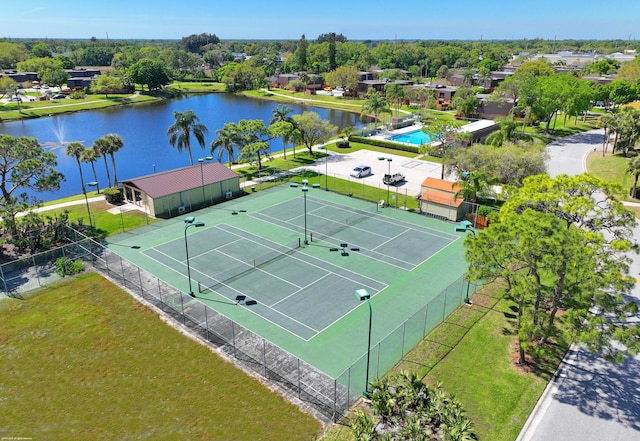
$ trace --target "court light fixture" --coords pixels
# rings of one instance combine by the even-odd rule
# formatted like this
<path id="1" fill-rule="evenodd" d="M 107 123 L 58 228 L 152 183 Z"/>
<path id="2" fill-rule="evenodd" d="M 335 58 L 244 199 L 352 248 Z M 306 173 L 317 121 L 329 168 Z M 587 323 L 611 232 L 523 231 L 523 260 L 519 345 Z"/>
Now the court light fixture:
<path id="1" fill-rule="evenodd" d="M 190 271 L 190 265 L 189 256 L 187 235 L 187 231 L 189 227 L 204 227 L 205 223 L 201 221 L 196 221 L 196 218 L 193 216 L 189 216 L 184 219 L 184 237 L 186 257 L 187 270 L 187 274 L 189 287 L 188 296 L 195 297 L 192 289 L 192 285 Z"/>
<path id="2" fill-rule="evenodd" d="M 372 315 L 371 296 L 366 289 L 356 289 L 355 292 L 355 296 L 361 301 L 366 301 L 368 305 L 369 309 L 369 320 L 368 335 L 367 352 L 366 371 L 365 384 L 365 388 L 363 392 L 363 396 L 368 397 L 369 393 L 368 391 L 369 381 L 370 350 L 371 346 Z"/>

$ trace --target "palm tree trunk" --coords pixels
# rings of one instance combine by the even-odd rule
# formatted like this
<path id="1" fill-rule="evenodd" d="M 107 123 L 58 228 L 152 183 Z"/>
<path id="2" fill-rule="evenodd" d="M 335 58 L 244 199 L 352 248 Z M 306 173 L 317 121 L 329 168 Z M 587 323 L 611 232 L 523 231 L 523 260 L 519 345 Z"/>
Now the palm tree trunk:
<path id="1" fill-rule="evenodd" d="M 100 189 L 99 186 L 96 172 L 95 167 L 94 161 L 89 162 L 91 163 L 92 170 L 93 172 L 94 180 L 96 183 L 96 187 L 98 195 L 100 193 Z"/>
<path id="2" fill-rule="evenodd" d="M 107 162 L 106 155 L 107 154 L 103 154 L 103 158 L 105 166 L 107 176 L 108 180 L 108 186 L 111 187 L 111 179 Z"/>
<path id="3" fill-rule="evenodd" d="M 116 167 L 115 158 L 113 153 L 110 153 L 111 160 L 113 168 L 114 176 L 114 186 L 118 186 L 117 174 L 116 173 Z"/>
<path id="4" fill-rule="evenodd" d="M 636 173 L 631 195 L 631 197 L 635 199 L 636 198 L 636 194 L 637 184 L 640 174 L 640 173 Z"/>

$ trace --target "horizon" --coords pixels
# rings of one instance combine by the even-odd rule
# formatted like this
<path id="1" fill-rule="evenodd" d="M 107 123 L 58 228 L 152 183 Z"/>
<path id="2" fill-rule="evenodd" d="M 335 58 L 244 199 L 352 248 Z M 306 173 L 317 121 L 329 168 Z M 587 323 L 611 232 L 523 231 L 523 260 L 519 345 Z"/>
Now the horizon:
<path id="1" fill-rule="evenodd" d="M 133 2 L 113 0 L 107 4 L 94 3 L 85 9 L 75 1 L 63 0 L 53 3 L 43 0 L 33 0 L 26 6 L 11 2 L 3 7 L 3 15 L 0 19 L 0 39 L 44 39 L 87 40 L 93 37 L 100 40 L 178 40 L 188 35 L 204 33 L 214 34 L 224 41 L 241 40 L 291 41 L 299 39 L 304 33 L 309 41 L 321 34 L 331 32 L 342 34 L 350 41 L 517 41 L 521 40 L 636 41 L 640 11 L 635 0 L 617 0 L 614 7 L 603 7 L 601 2 L 594 0 L 567 0 L 560 2 L 553 0 L 538 0 L 534 6 L 514 3 L 503 0 L 490 0 L 484 4 L 469 0 L 458 0 L 455 9 L 431 5 L 423 0 L 408 0 L 400 6 L 389 7 L 386 2 L 372 0 L 365 6 L 330 0 L 325 0 L 321 7 L 305 4 L 280 10 L 262 2 L 247 0 L 232 4 L 213 4 L 204 0 L 190 0 L 176 7 L 175 2 L 164 0 Z"/>

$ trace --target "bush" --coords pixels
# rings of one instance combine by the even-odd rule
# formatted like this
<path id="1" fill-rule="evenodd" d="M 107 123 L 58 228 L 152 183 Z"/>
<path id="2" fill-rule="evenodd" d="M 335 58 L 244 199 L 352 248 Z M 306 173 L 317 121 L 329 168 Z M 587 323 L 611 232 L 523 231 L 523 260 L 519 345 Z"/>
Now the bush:
<path id="1" fill-rule="evenodd" d="M 338 141 L 336 144 L 337 148 L 349 148 L 350 146 L 350 145 L 349 141 Z"/>
<path id="2" fill-rule="evenodd" d="M 70 99 L 84 99 L 86 95 L 85 94 L 84 92 L 76 91 L 77 92 L 72 92 L 69 96 Z"/>
<path id="3" fill-rule="evenodd" d="M 83 262 L 78 260 L 73 260 L 66 257 L 61 257 L 63 258 L 58 258 L 55 262 L 56 273 L 60 276 L 63 277 L 76 274 L 82 272 L 85 268 Z"/>
<path id="4" fill-rule="evenodd" d="M 117 204 L 122 202 L 124 198 L 123 197 L 122 189 L 118 187 L 109 187 L 111 188 L 104 189 L 105 200 L 109 203 L 113 204 Z"/>
<path id="5" fill-rule="evenodd" d="M 376 146 L 381 147 L 410 152 L 418 154 L 420 151 L 420 147 L 413 145 L 409 145 L 386 140 L 374 139 L 366 137 L 355 136 L 351 135 L 349 139 L 352 141 Z"/>
<path id="6" fill-rule="evenodd" d="M 480 216 L 486 216 L 492 212 L 494 211 L 491 207 L 485 206 L 483 205 L 478 208 L 477 214 Z"/>

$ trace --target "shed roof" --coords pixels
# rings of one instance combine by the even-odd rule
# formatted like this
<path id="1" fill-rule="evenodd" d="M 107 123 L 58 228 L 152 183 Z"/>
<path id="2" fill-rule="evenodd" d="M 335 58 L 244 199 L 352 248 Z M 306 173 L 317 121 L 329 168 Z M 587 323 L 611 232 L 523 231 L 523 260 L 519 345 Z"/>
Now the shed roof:
<path id="1" fill-rule="evenodd" d="M 460 197 L 454 200 L 453 194 L 447 194 L 435 192 L 426 191 L 420 198 L 421 200 L 457 208 L 464 202 L 464 199 Z"/>
<path id="2" fill-rule="evenodd" d="M 237 177 L 236 173 L 218 162 L 204 162 L 204 163 L 144 176 L 123 181 L 123 183 L 137 188 L 145 193 L 152 198 L 156 198 L 189 190 L 196 188 L 206 185 L 223 181 Z"/>
<path id="3" fill-rule="evenodd" d="M 434 189 L 451 193 L 455 193 L 462 187 L 456 183 L 451 181 L 443 180 L 431 177 L 427 177 L 421 185 L 428 189 Z"/>

